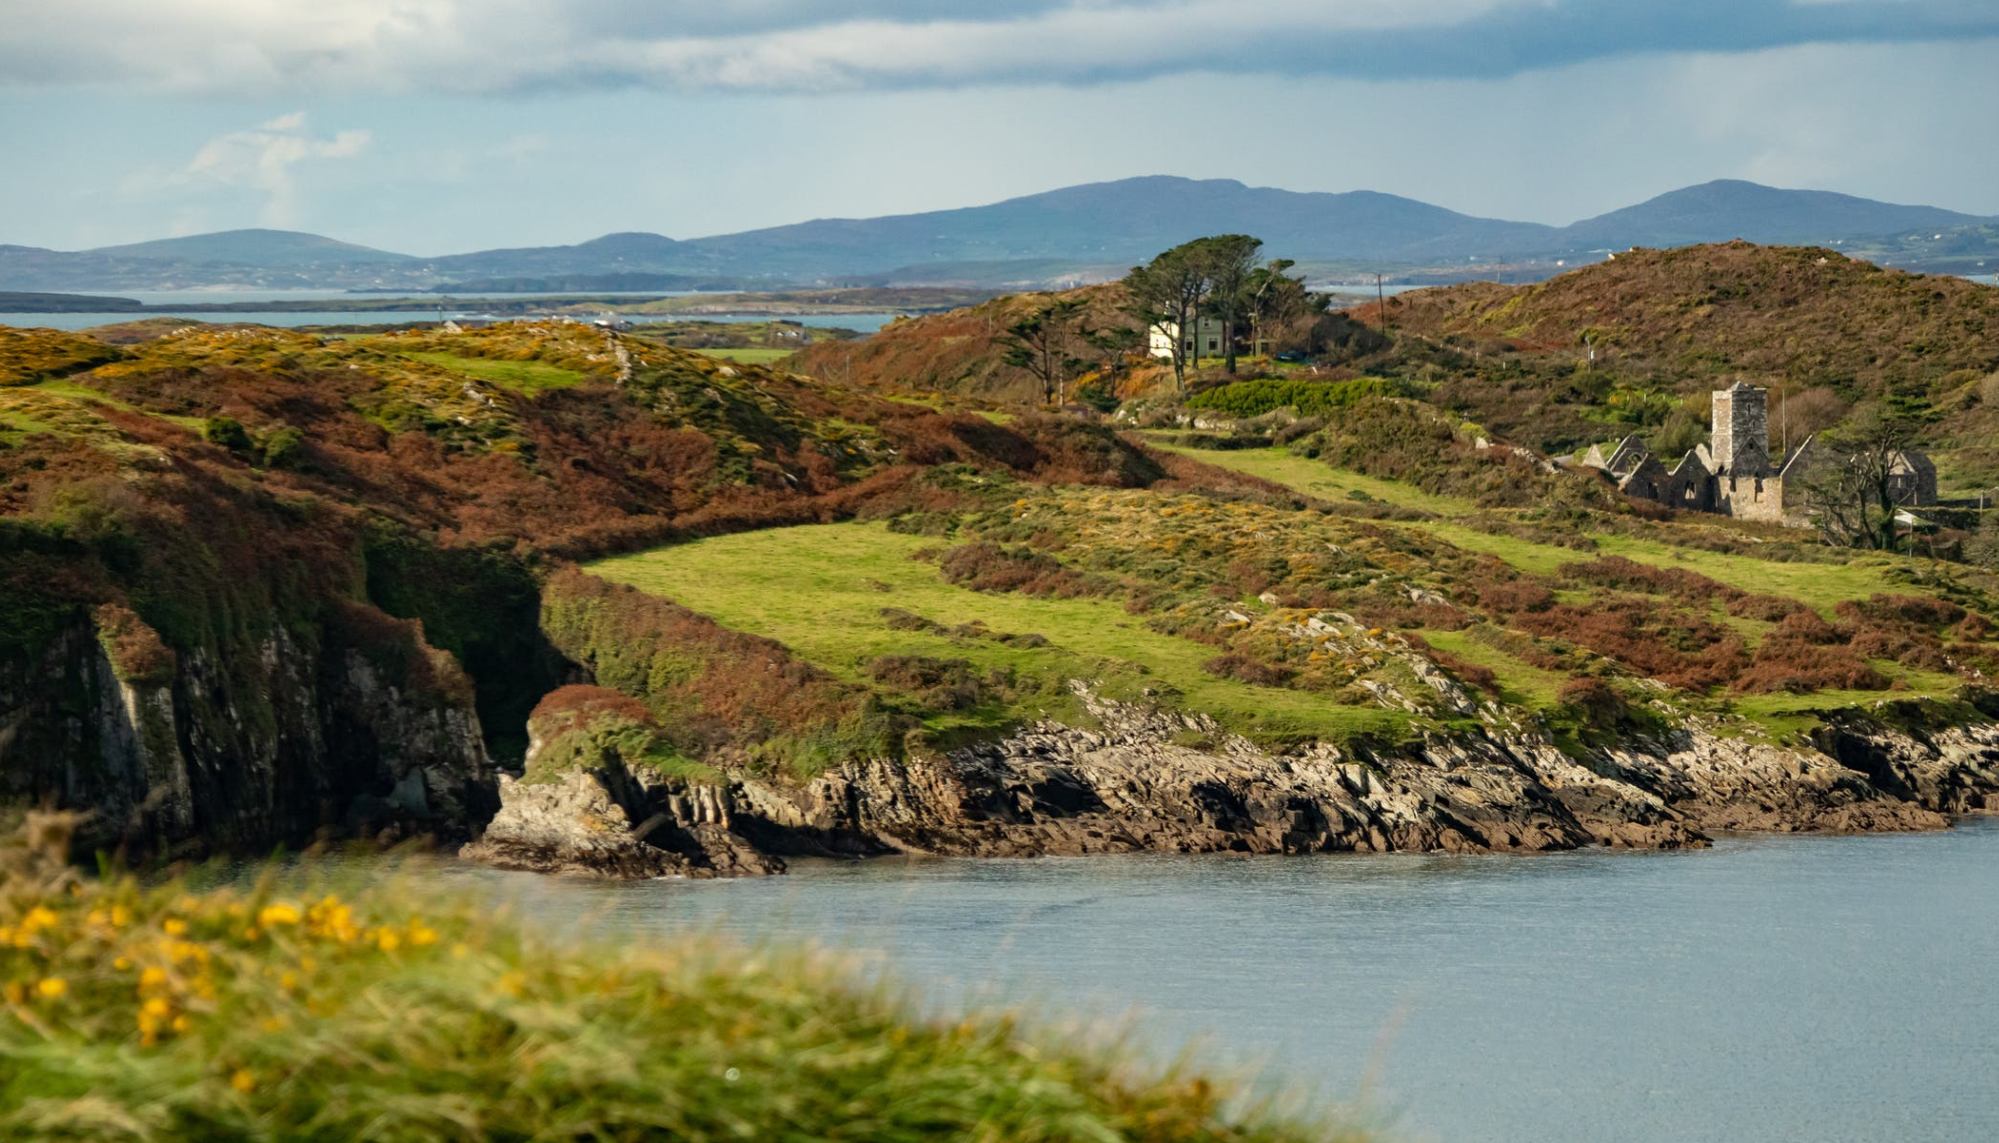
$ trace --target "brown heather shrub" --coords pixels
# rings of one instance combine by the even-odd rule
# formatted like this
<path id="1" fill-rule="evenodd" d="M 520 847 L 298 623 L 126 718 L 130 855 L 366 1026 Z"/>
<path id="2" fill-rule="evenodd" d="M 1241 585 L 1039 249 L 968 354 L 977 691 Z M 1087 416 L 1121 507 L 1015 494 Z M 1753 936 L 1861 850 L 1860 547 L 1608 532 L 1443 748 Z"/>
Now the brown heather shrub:
<path id="1" fill-rule="evenodd" d="M 1576 677 L 1563 683 L 1558 692 L 1558 702 L 1574 711 L 1587 725 L 1602 729 L 1614 729 L 1625 715 L 1627 707 L 1623 697 L 1614 686 L 1602 679 L 1591 677 Z"/>
<path id="2" fill-rule="evenodd" d="M 1344 611 L 1366 626 L 1403 630 L 1426 629 L 1449 631 L 1462 630 L 1477 621 L 1475 617 L 1448 603 L 1417 603 L 1400 594 L 1364 590 L 1348 592 L 1308 592 L 1297 602 L 1312 609 Z"/>
<path id="3" fill-rule="evenodd" d="M 1850 647 L 1830 646 L 1771 638 L 1759 646 L 1753 666 L 1736 677 L 1735 688 L 1746 693 L 1809 693 L 1824 689 L 1857 690 L 1880 690 L 1888 687 L 1888 680 L 1857 657 Z"/>
<path id="4" fill-rule="evenodd" d="M 868 678 L 879 684 L 909 693 L 928 711 L 961 711 L 1006 698 L 1009 682 L 1001 671 L 982 673 L 967 659 L 945 659 L 916 655 L 879 656 L 868 664 Z"/>
<path id="5" fill-rule="evenodd" d="M 1572 583 L 1592 585 L 1617 590 L 1669 596 L 1698 603 L 1713 600 L 1732 602 L 1745 596 L 1741 590 L 1687 569 L 1663 568 L 1634 561 L 1622 556 L 1601 556 L 1593 561 L 1567 564 L 1558 568 L 1558 574 Z"/>
<path id="6" fill-rule="evenodd" d="M 586 724 L 604 716 L 615 716 L 642 725 L 650 726 L 655 722 L 653 712 L 637 699 L 623 692 L 595 685 L 575 684 L 564 686 L 550 692 L 539 701 L 529 716 L 529 722 L 535 733 L 544 737 L 551 733 Z"/>
<path id="7" fill-rule="evenodd" d="M 1554 605 L 1554 597 L 1551 591 L 1540 582 L 1523 577 L 1512 581 L 1483 583 L 1476 587 L 1478 605 L 1490 612 L 1501 615 L 1544 612 Z"/>
<path id="8" fill-rule="evenodd" d="M 1804 612 L 1817 616 L 1806 605 L 1788 598 L 1763 594 L 1746 594 L 1728 601 L 1726 611 L 1732 617 L 1768 622 L 1780 622 L 1792 615 Z"/>
<path id="9" fill-rule="evenodd" d="M 1822 618 L 1817 612 L 1807 608 L 1801 608 L 1785 615 L 1766 642 L 1770 640 L 1820 645 L 1832 645 L 1843 641 L 1840 632 Z"/>
<path id="10" fill-rule="evenodd" d="M 1663 607 L 1647 597 L 1626 595 L 1604 601 L 1588 608 L 1559 604 L 1546 611 L 1515 616 L 1513 622 L 1532 634 L 1566 640 L 1623 663 L 1629 669 L 1682 689 L 1701 691 L 1730 683 L 1750 662 L 1740 637 L 1685 609 Z"/>
<path id="11" fill-rule="evenodd" d="M 1558 546 L 1584 552 L 1595 552 L 1598 547 L 1597 542 L 1579 529 L 1570 527 L 1550 527 L 1488 512 L 1478 512 L 1460 521 L 1466 526 L 1491 535 L 1506 536 L 1538 544 Z"/>
<path id="12" fill-rule="evenodd" d="M 1204 670 L 1215 676 L 1260 686 L 1279 687 L 1286 685 L 1295 674 L 1291 670 L 1265 663 L 1241 651 L 1231 651 L 1207 660 L 1202 664 Z"/>
<path id="13" fill-rule="evenodd" d="M 1842 601 L 1834 607 L 1835 615 L 1845 620 L 1856 622 L 1871 621 L 1910 624 L 1931 628 L 1947 626 L 1962 621 L 1967 614 L 1964 608 L 1944 600 L 1919 596 L 1877 594 L 1864 601 Z"/>
<path id="14" fill-rule="evenodd" d="M 991 592 L 1016 591 L 1024 594 L 1066 599 L 1102 593 L 1088 578 L 1066 567 L 1052 557 L 1034 551 L 1006 548 L 982 539 L 947 550 L 939 561 L 940 571 L 948 582 L 971 590 Z"/>
<path id="15" fill-rule="evenodd" d="M 473 682 L 450 653 L 432 647 L 426 640 L 421 620 L 395 618 L 369 604 L 342 598 L 334 600 L 328 609 L 328 630 L 337 642 L 354 651 L 382 672 L 388 683 L 447 701 L 468 705 L 474 701 Z"/>
<path id="16" fill-rule="evenodd" d="M 128 607 L 118 603 L 106 603 L 93 612 L 99 640 L 117 678 L 134 683 L 162 684 L 172 680 L 177 666 L 177 655 L 164 642 L 157 632 Z"/>
<path id="17" fill-rule="evenodd" d="M 1464 659 L 1451 652 L 1434 647 L 1417 634 L 1412 632 L 1404 635 L 1404 639 L 1413 647 L 1437 665 L 1452 674 L 1461 682 L 1484 692 L 1496 698 L 1501 694 L 1497 675 L 1491 669 Z"/>

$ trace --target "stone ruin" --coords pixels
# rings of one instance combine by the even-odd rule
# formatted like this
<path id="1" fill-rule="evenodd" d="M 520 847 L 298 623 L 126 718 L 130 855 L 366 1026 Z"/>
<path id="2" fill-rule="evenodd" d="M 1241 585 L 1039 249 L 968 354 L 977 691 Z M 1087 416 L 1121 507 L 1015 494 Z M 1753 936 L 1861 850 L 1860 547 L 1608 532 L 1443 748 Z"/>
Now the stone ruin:
<path id="1" fill-rule="evenodd" d="M 1810 437 L 1775 464 L 1769 449 L 1768 391 L 1738 382 L 1728 389 L 1712 392 L 1711 442 L 1695 448 L 1669 470 L 1635 434 L 1611 445 L 1593 445 L 1577 464 L 1605 471 L 1627 495 L 1676 508 L 1803 526 L 1809 523 L 1804 477 L 1816 458 L 1815 437 Z M 1936 470 L 1928 457 L 1916 449 L 1896 452 L 1889 480 L 1897 503 L 1905 507 L 1934 506 L 1938 501 Z"/>

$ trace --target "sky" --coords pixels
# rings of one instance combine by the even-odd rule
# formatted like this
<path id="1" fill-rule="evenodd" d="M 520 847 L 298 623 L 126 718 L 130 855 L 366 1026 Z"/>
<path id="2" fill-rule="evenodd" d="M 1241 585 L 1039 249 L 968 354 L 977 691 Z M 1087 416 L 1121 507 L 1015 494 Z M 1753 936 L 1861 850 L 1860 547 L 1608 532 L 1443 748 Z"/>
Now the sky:
<path id="1" fill-rule="evenodd" d="M 627 229 L 687 238 L 825 217 L 863 217 L 979 204 L 1074 184 L 1158 173 L 1300 190 L 1391 192 L 1479 215 L 1563 225 L 1711 178 L 1741 178 L 1999 216 L 1999 0 L 758 0 L 0 0 L 0 137 L 11 160 L 0 182 L 0 243 L 75 249 L 247 226 L 297 229 L 417 255 L 572 242 Z"/>

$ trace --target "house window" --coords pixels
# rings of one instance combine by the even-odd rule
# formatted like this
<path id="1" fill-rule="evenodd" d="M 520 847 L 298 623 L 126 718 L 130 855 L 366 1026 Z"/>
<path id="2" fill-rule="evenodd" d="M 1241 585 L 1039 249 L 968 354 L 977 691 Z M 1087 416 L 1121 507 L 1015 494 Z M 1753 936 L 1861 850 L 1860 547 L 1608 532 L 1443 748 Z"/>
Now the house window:
<path id="1" fill-rule="evenodd" d="M 1218 347 L 1218 343 L 1217 339 L 1211 338 L 1208 341 L 1207 349 L 1211 352 L 1216 351 Z"/>

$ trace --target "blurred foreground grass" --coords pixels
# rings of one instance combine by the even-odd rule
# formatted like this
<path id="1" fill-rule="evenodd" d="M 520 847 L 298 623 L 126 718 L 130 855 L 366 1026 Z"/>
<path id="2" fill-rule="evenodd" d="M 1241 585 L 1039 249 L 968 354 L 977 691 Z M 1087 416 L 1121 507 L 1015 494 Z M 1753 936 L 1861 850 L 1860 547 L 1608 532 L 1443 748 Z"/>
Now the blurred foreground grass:
<path id="1" fill-rule="evenodd" d="M 327 883 L 305 894 L 299 877 L 267 875 L 253 886 L 194 889 L 186 881 L 152 885 L 121 874 L 86 879 L 45 856 L 67 844 L 61 822 L 43 818 L 0 854 L 0 1137 L 63 1140 L 981 1140 L 1274 1140 L 1358 1138 L 1341 1130 L 1282 1121 L 1262 1111 L 1223 1112 L 1230 1093 L 1185 1072 L 1143 1073 L 1102 1052 L 1056 1042 L 996 1017 L 949 1024 L 921 1019 L 887 989 L 857 983 L 824 955 L 745 950 L 702 940 L 636 949 L 539 936 L 470 903 L 453 904 L 411 882 Z"/>

